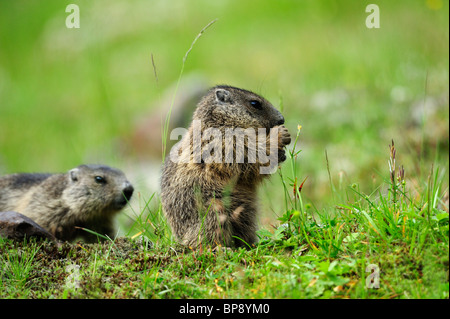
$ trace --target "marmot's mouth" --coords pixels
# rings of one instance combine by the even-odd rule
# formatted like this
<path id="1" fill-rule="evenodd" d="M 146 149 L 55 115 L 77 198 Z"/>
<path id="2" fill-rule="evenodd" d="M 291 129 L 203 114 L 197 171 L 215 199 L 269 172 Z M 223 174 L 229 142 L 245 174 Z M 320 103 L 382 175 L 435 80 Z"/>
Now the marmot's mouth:
<path id="1" fill-rule="evenodd" d="M 120 194 L 118 199 L 116 203 L 117 207 L 120 209 L 126 206 L 130 200 L 134 191 L 134 188 L 130 185 L 124 189 L 122 194 Z"/>
<path id="2" fill-rule="evenodd" d="M 123 199 L 119 201 L 118 204 L 118 205 L 122 207 L 126 205 L 127 203 L 128 202 L 124 199 Z"/>
<path id="3" fill-rule="evenodd" d="M 122 196 L 121 197 L 121 198 L 116 201 L 116 207 L 119 209 L 121 209 L 127 205 L 128 201 L 127 199 Z"/>

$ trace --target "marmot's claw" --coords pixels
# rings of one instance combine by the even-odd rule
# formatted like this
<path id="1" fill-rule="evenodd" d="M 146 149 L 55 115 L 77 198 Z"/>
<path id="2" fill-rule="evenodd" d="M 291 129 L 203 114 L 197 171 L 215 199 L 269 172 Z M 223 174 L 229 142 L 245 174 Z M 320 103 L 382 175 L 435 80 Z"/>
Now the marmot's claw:
<path id="1" fill-rule="evenodd" d="M 289 132 L 285 126 L 283 125 L 279 127 L 279 140 L 280 148 L 285 147 L 283 146 L 289 145 L 291 141 L 291 137 Z"/>
<path id="2" fill-rule="evenodd" d="M 281 149 L 281 150 L 278 151 L 278 159 L 279 163 L 284 162 L 286 159 L 285 151 Z"/>

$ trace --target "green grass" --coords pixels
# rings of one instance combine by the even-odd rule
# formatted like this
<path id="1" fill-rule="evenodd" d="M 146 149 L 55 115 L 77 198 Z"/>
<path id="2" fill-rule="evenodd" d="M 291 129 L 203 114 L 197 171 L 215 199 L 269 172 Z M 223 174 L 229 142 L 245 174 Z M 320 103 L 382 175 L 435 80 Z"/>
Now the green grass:
<path id="1" fill-rule="evenodd" d="M 370 194 L 361 193 L 356 184 L 350 185 L 340 195 L 337 190 L 334 198 L 343 197 L 347 199 L 339 205 L 320 211 L 308 204 L 303 205 L 298 185 L 290 184 L 297 176 L 281 177 L 286 187 L 287 209 L 271 229 L 263 228 L 258 231 L 259 243 L 250 249 L 231 249 L 203 247 L 196 250 L 182 247 L 176 244 L 160 211 L 152 211 L 147 204 L 154 198 L 145 201 L 145 207 L 137 217 L 134 229 L 139 231 L 137 236 L 112 239 L 99 244 L 67 243 L 56 245 L 51 243 L 0 241 L 0 255 L 2 259 L 0 297 L 7 298 L 281 298 L 449 298 L 448 276 L 449 222 L 448 213 L 442 209 L 443 174 L 435 168 L 417 196 L 412 197 L 405 182 L 394 173 L 394 181 L 388 179 Z M 379 270 L 379 288 L 367 287 L 368 265 L 376 265 Z M 294 146 L 286 163 L 294 172 L 299 158 Z M 74 270 L 69 268 L 70 264 L 79 266 L 76 276 L 78 287 L 71 285 Z"/>
<path id="2" fill-rule="evenodd" d="M 158 193 L 147 189 L 140 174 L 132 182 L 137 186 L 133 205 L 119 218 L 122 236 L 99 244 L 69 243 L 16 242 L 0 239 L 0 298 L 438 298 L 448 298 L 448 203 L 443 199 L 448 191 L 449 110 L 448 105 L 448 1 L 379 1 L 382 28 L 371 31 L 364 26 L 366 3 L 350 1 L 260 1 L 258 6 L 235 0 L 217 3 L 204 0 L 174 1 L 169 8 L 166 1 L 77 1 L 81 12 L 81 29 L 65 29 L 65 5 L 57 0 L 38 4 L 21 1 L 0 1 L 0 174 L 27 171 L 65 171 L 84 162 L 98 162 L 131 170 L 141 150 L 123 148 L 135 129 L 136 118 L 144 117 L 155 101 L 182 78 L 195 73 L 206 77 L 211 85 L 226 83 L 256 91 L 282 109 L 289 131 L 298 138 L 290 147 L 289 158 L 261 189 L 259 244 L 251 249 L 213 250 L 206 247 L 195 251 L 177 246 L 162 212 Z M 380 289 L 366 288 L 367 266 L 376 264 L 380 271 Z M 397 149 L 395 174 L 393 170 L 392 138 Z M 76 271 L 79 289 L 70 284 Z M 402 164 L 406 174 L 397 178 Z M 203 33 L 199 31 L 217 18 Z M 168 127 L 161 117 L 161 128 Z"/>

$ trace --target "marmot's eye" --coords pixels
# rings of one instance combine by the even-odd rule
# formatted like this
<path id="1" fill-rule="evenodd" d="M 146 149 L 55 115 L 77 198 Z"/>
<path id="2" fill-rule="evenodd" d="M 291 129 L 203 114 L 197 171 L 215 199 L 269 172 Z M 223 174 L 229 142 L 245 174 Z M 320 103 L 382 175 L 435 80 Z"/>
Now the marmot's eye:
<path id="1" fill-rule="evenodd" d="M 103 177 L 99 176 L 95 176 L 95 181 L 99 184 L 106 184 L 106 181 Z"/>
<path id="2" fill-rule="evenodd" d="M 250 100 L 250 105 L 255 108 L 260 110 L 261 108 L 262 110 L 262 106 L 261 102 L 260 102 L 256 100 L 252 100 L 251 102 Z"/>

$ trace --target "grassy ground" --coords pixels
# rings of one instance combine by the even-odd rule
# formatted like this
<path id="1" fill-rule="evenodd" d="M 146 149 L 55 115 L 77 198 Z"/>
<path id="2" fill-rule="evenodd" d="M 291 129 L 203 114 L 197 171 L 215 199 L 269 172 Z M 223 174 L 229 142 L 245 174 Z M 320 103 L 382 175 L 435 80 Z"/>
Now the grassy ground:
<path id="1" fill-rule="evenodd" d="M 449 218 L 441 200 L 443 174 L 437 170 L 431 171 L 428 180 L 418 194 L 411 196 L 406 190 L 407 186 L 400 169 L 391 166 L 392 173 L 380 187 L 370 194 L 362 193 L 356 184 L 342 191 L 334 190 L 335 196 L 346 199 L 333 209 L 319 211 L 302 202 L 301 187 L 287 185 L 285 191 L 287 209 L 273 229 L 258 230 L 259 244 L 248 249 L 231 249 L 203 247 L 195 250 L 178 246 L 174 241 L 160 211 L 154 211 L 136 218 L 136 226 L 141 235 L 107 240 L 101 244 L 65 243 L 58 245 L 46 242 L 15 242 L 0 239 L 1 283 L 0 297 L 7 298 L 406 298 L 449 298 Z M 296 151 L 292 148 L 288 164 L 296 172 Z M 298 179 L 294 175 L 280 178 L 287 184 Z M 389 161 L 393 164 L 395 159 L 393 150 Z"/>
<path id="2" fill-rule="evenodd" d="M 128 2 L 110 1 L 78 1 L 81 13 L 81 29 L 65 28 L 65 6 L 59 1 L 31 4 L 25 1 L 0 1 L 0 174 L 24 171 L 65 171 L 84 162 L 99 162 L 120 168 L 134 159 L 132 154 L 122 152 L 117 141 L 133 132 L 136 121 L 177 81 L 184 57 L 196 34 L 210 21 L 219 18 L 198 40 L 184 65 L 183 76 L 200 73 L 212 84 L 227 83 L 259 92 L 283 110 L 288 128 L 294 134 L 303 125 L 295 149 L 303 152 L 291 157 L 261 190 L 260 243 L 251 249 L 212 251 L 206 247 L 196 252 L 176 246 L 160 210 L 158 194 L 138 185 L 133 206 L 120 217 L 121 237 L 98 245 L 83 244 L 16 243 L 0 239 L 0 298 L 133 298 L 287 298 L 448 298 L 448 205 L 444 198 L 448 190 L 449 111 L 448 104 L 448 1 L 379 1 L 381 29 L 367 29 L 365 3 L 349 1 L 260 1 L 258 6 L 243 1 L 170 1 L 133 1 Z M 380 289 L 367 288 L 368 265 L 375 265 L 379 268 Z M 390 174 L 390 143 L 394 138 L 398 164 L 393 179 Z M 406 175 L 396 180 L 402 163 Z M 132 183 L 145 185 L 141 176 Z"/>

